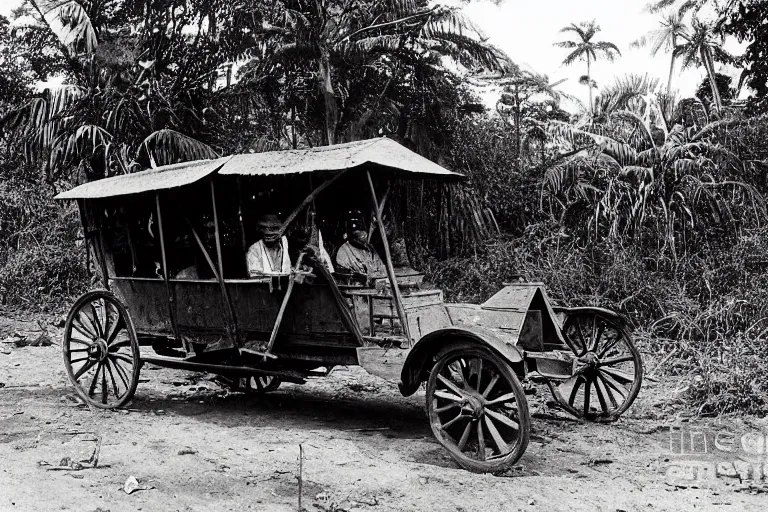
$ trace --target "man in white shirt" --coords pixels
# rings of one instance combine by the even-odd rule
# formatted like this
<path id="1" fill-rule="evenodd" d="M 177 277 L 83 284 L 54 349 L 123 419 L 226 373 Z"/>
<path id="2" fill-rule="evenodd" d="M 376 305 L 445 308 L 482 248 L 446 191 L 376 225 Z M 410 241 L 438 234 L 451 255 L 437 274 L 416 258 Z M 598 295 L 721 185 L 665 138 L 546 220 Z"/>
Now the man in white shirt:
<path id="1" fill-rule="evenodd" d="M 282 224 L 278 216 L 274 214 L 263 214 L 257 221 L 257 225 L 262 238 L 248 248 L 246 257 L 247 263 L 247 269 L 249 277 L 257 277 L 265 275 L 287 274 L 291 273 L 291 263 L 288 251 L 288 242 L 286 237 L 281 235 L 280 230 Z"/>

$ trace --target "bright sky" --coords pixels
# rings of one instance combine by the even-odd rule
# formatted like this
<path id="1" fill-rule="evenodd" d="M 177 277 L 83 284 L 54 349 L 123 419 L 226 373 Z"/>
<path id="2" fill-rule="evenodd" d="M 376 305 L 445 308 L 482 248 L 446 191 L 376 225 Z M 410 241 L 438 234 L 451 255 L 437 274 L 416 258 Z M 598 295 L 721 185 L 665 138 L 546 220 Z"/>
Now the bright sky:
<path id="1" fill-rule="evenodd" d="M 499 7 L 487 0 L 473 0 L 464 8 L 466 15 L 484 31 L 490 42 L 501 48 L 519 65 L 536 72 L 548 75 L 552 81 L 568 79 L 559 89 L 586 102 L 587 88 L 578 84 L 579 77 L 586 73 L 586 63 L 577 62 L 567 68 L 560 64 L 569 51 L 552 46 L 554 42 L 572 38 L 571 34 L 560 34 L 558 30 L 570 24 L 595 19 L 602 29 L 596 36 L 596 40 L 614 42 L 623 53 L 614 63 L 603 60 L 592 66 L 592 75 L 599 89 L 612 83 L 618 77 L 631 73 L 647 73 L 659 77 L 664 85 L 668 76 L 670 54 L 660 53 L 653 59 L 646 48 L 629 49 L 630 43 L 658 26 L 658 16 L 643 11 L 648 0 L 506 0 Z M 705 74 L 703 68 L 681 71 L 678 65 L 673 83 L 683 97 L 692 95 Z M 9 15 L 12 8 L 20 4 L 22 0 L 0 0 L 0 14 Z M 738 80 L 738 70 L 725 70 L 718 64 L 717 70 L 733 76 L 735 84 Z M 728 44 L 727 48 L 732 52 L 739 52 L 738 45 Z M 459 0 L 441 0 L 445 4 L 457 4 Z M 495 99 L 487 98 L 494 104 Z"/>
<path id="2" fill-rule="evenodd" d="M 559 89 L 587 103 L 588 89 L 578 83 L 579 77 L 586 74 L 586 62 L 577 62 L 566 68 L 561 64 L 569 50 L 552 46 L 555 42 L 579 37 L 572 33 L 561 34 L 558 30 L 570 24 L 595 19 L 602 30 L 595 36 L 595 40 L 613 42 L 621 50 L 622 56 L 612 63 L 606 60 L 599 61 L 592 66 L 592 78 L 597 82 L 598 90 L 613 83 L 615 78 L 630 73 L 641 74 L 646 73 L 659 77 L 665 86 L 668 77 L 671 54 L 660 53 L 653 59 L 646 48 L 629 49 L 630 43 L 657 27 L 659 17 L 643 10 L 649 0 L 506 0 L 499 7 L 486 0 L 473 0 L 465 9 L 465 13 L 483 30 L 491 43 L 501 48 L 521 67 L 549 76 L 552 82 L 562 79 L 568 79 Z M 681 71 L 678 64 L 672 86 L 683 96 L 692 96 L 705 74 L 703 68 Z M 732 70 L 726 73 L 734 76 L 734 84 L 738 83 L 738 71 Z M 720 65 L 716 64 L 717 72 L 723 72 Z M 729 52 L 739 50 L 728 45 Z"/>

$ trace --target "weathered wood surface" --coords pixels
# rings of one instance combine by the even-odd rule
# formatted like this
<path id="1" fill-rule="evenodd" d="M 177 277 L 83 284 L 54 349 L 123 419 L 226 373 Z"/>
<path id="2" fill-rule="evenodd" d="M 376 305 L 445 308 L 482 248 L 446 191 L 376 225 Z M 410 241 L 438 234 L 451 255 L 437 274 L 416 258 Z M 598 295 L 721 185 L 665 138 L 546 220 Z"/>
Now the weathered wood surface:
<path id="1" fill-rule="evenodd" d="M 329 287 L 322 285 L 298 284 L 293 289 L 282 321 L 281 334 L 297 333 L 295 334 L 328 333 L 348 334 L 348 330 L 342 323 Z M 191 334 L 198 330 L 226 333 L 226 312 L 223 307 L 219 285 L 215 280 L 173 280 L 169 283 L 176 298 L 176 308 L 178 325 L 183 332 Z M 147 334 L 173 335 L 173 330 L 168 315 L 166 286 L 162 279 L 136 278 L 112 279 L 116 291 L 128 306 L 138 331 Z M 270 290 L 269 283 L 244 280 L 227 280 L 226 284 L 233 306 L 240 330 L 245 333 L 271 333 L 286 290 Z"/>
<path id="2" fill-rule="evenodd" d="M 365 369 L 368 373 L 382 378 L 388 381 L 398 383 L 400 380 L 401 371 L 409 350 L 400 348 L 362 347 L 358 347 L 357 352 L 359 365 Z"/>

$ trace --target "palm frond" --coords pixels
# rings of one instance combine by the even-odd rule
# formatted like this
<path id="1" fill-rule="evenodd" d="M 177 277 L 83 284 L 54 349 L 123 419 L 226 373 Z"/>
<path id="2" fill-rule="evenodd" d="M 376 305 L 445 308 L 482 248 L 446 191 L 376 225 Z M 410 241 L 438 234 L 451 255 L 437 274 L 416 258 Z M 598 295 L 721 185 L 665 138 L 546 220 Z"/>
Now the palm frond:
<path id="1" fill-rule="evenodd" d="M 567 40 L 568 41 L 563 41 L 554 43 L 553 45 L 557 47 L 566 48 L 568 49 L 577 48 L 581 45 L 573 41 Z"/>
<path id="2" fill-rule="evenodd" d="M 137 157 L 140 163 L 152 167 L 194 160 L 217 158 L 219 154 L 206 144 L 174 130 L 168 129 L 162 129 L 152 133 L 141 143 L 137 152 Z"/>
<path id="3" fill-rule="evenodd" d="M 68 48 L 73 55 L 84 54 L 93 54 L 98 44 L 96 33 L 87 12 L 83 6 L 75 0 L 54 0 L 42 3 L 43 15 L 63 45 Z"/>
<path id="4" fill-rule="evenodd" d="M 622 54 L 618 47 L 614 44 L 609 42 L 601 41 L 593 44 L 594 52 L 599 52 L 603 54 L 609 61 L 613 61 L 618 53 L 619 57 Z"/>
<path id="5" fill-rule="evenodd" d="M 384 35 L 370 36 L 352 40 L 347 39 L 342 41 L 337 45 L 337 49 L 340 55 L 344 58 L 353 61 L 363 59 L 367 59 L 376 54 L 381 53 L 389 53 L 398 50 L 404 42 L 404 37 L 401 35 Z"/>
<path id="6" fill-rule="evenodd" d="M 574 49 L 574 51 L 567 55 L 563 62 L 564 65 L 568 66 L 579 60 L 583 59 L 585 54 L 585 50 L 581 48 Z"/>

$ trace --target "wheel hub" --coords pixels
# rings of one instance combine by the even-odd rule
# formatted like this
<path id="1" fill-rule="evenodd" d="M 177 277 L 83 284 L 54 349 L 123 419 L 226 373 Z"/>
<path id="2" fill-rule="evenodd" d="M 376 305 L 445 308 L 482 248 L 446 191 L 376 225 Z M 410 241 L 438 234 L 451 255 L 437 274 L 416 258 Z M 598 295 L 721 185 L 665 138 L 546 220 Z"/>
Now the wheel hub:
<path id="1" fill-rule="evenodd" d="M 100 338 L 96 338 L 93 342 L 88 348 L 88 357 L 93 360 L 103 361 L 107 357 L 108 351 L 108 347 L 106 341 Z"/>
<path id="2" fill-rule="evenodd" d="M 591 371 L 596 369 L 599 365 L 599 358 L 596 353 L 592 352 L 588 352 L 578 359 L 584 365 L 584 369 Z"/>
<path id="3" fill-rule="evenodd" d="M 471 416 L 474 420 L 478 420 L 483 416 L 484 412 L 484 401 L 482 398 L 469 395 L 464 397 L 462 404 L 462 413 L 468 416 Z"/>

